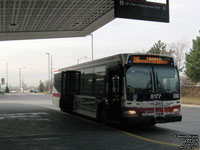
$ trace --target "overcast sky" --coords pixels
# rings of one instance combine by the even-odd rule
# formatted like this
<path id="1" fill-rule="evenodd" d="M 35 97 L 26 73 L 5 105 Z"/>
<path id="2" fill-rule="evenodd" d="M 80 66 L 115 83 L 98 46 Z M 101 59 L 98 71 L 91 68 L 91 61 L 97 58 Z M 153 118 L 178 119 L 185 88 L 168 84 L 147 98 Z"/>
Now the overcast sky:
<path id="1" fill-rule="evenodd" d="M 199 35 L 200 25 L 200 0 L 170 0 L 170 23 L 162 23 L 145 21 L 122 19 L 116 19 L 94 32 L 94 59 L 96 59 L 120 53 L 128 52 L 132 53 L 137 52 L 141 52 L 149 50 L 154 43 L 160 40 L 168 44 L 185 39 L 184 40 L 189 42 L 189 50 L 192 44 L 192 39 L 195 39 Z M 48 70 L 47 66 L 48 62 L 47 56 L 45 53 L 50 52 L 53 56 L 53 69 L 55 70 L 64 67 L 76 64 L 77 63 L 77 59 L 86 56 L 89 58 L 80 60 L 80 62 L 83 62 L 91 60 L 91 36 L 86 36 L 88 37 L 74 38 L 51 39 L 39 40 L 6 41 L 0 41 L 0 77 L 6 77 L 6 63 L 9 62 L 9 83 L 13 86 L 19 86 L 19 67 L 25 67 L 22 71 L 23 79 L 28 86 L 32 85 L 37 86 L 39 85 L 39 80 L 44 81 L 48 79 Z"/>

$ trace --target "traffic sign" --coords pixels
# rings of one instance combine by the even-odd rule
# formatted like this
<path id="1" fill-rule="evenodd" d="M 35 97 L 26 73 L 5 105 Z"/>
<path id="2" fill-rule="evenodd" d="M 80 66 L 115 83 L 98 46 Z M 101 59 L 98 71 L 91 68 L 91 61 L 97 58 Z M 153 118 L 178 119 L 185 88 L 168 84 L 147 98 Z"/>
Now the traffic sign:
<path id="1" fill-rule="evenodd" d="M 149 1 L 143 0 L 115 0 L 115 17 L 120 18 L 134 19 L 143 20 L 153 21 L 164 22 L 168 23 L 169 21 L 169 0 L 164 0 L 166 3 L 155 2 L 150 0 Z"/>

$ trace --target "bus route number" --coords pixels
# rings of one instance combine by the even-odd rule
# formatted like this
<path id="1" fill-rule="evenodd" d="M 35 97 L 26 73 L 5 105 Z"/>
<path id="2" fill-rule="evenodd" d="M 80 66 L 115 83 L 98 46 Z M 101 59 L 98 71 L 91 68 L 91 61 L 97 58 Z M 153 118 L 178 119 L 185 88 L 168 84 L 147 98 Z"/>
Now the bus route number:
<path id="1" fill-rule="evenodd" d="M 151 94 L 150 98 L 153 100 L 157 99 L 155 100 L 160 99 L 161 99 L 161 94 Z"/>

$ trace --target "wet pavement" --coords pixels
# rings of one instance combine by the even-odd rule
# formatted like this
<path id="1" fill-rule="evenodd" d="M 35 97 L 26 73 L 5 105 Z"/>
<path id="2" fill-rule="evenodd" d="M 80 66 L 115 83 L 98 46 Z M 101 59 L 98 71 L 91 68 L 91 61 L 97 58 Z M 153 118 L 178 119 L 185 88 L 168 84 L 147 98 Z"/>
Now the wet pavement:
<path id="1" fill-rule="evenodd" d="M 173 136 L 175 134 L 179 135 L 194 134 L 195 131 L 198 136 L 200 132 L 196 132 L 200 121 L 197 115 L 194 115 L 193 120 L 191 117 L 185 118 L 183 122 L 179 123 L 156 125 L 155 127 L 149 128 L 130 129 L 125 131 L 119 129 L 112 126 L 107 127 L 99 124 L 94 121 L 83 118 L 79 116 L 59 112 L 51 103 L 51 95 L 13 94 L 0 96 L 0 149 L 21 150 L 44 150 L 55 150 L 104 150 L 135 150 L 139 149 L 148 150 L 153 150 L 157 149 L 162 150 L 175 150 L 180 148 L 176 147 L 183 142 Z M 189 116 L 194 114 L 189 111 L 200 111 L 200 108 L 189 110 L 187 107 L 183 109 L 183 113 L 187 113 Z M 183 130 L 180 129 L 182 124 Z"/>

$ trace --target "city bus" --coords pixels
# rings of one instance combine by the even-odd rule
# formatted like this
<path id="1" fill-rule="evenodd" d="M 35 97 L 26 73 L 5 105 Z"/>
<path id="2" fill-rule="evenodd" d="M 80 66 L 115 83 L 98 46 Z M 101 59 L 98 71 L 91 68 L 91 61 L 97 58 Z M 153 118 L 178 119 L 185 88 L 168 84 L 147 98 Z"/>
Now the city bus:
<path id="1" fill-rule="evenodd" d="M 128 124 L 127 125 L 149 124 L 162 123 L 182 121 L 180 95 L 180 82 L 178 70 L 174 62 L 173 57 L 161 55 L 132 54 L 120 54 L 92 61 L 64 68 L 57 70 L 54 76 L 53 103 L 63 111 L 72 112 L 95 118 L 100 122 L 105 123 L 112 121 Z"/>

